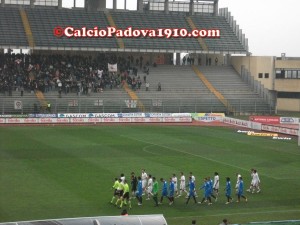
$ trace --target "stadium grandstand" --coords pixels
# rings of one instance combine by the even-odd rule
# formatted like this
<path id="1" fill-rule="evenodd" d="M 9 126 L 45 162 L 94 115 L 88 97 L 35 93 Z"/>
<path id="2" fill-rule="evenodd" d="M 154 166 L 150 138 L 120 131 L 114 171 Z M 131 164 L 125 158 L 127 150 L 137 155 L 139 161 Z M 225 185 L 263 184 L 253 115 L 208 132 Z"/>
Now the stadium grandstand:
<path id="1" fill-rule="evenodd" d="M 181 123 L 189 126 L 199 114 L 212 115 L 222 118 L 223 126 L 240 126 L 248 131 L 237 131 L 252 135 L 268 135 L 272 131 L 285 134 L 281 138 L 286 140 L 288 135 L 298 137 L 300 147 L 299 118 L 282 117 L 283 122 L 293 127 L 275 127 L 253 121 L 246 121 L 226 116 L 252 116 L 261 119 L 266 115 L 271 119 L 282 111 L 300 113 L 300 58 L 290 58 L 283 53 L 280 57 L 272 56 L 252 56 L 246 36 L 227 8 L 219 8 L 218 0 L 136 0 L 136 10 L 127 10 L 128 1 L 124 0 L 124 9 L 117 7 L 118 0 L 111 0 L 111 7 L 103 0 L 85 0 L 83 7 L 76 7 L 77 0 L 0 0 L 0 125 L 22 124 L 39 125 L 59 124 L 104 123 L 112 122 L 129 123 Z M 107 141 L 121 148 L 120 152 L 127 153 L 127 147 L 143 146 L 134 153 L 142 152 L 143 158 L 131 157 L 144 163 L 144 154 L 149 154 L 155 157 L 151 164 L 159 158 L 161 152 L 174 151 L 165 157 L 181 160 L 205 159 L 209 164 L 196 163 L 204 167 L 233 165 L 231 169 L 248 171 L 251 164 L 270 166 L 270 170 L 263 173 L 265 179 L 290 184 L 290 178 L 285 175 L 271 159 L 269 149 L 261 154 L 267 158 L 260 161 L 254 150 L 258 151 L 253 144 L 225 146 L 223 136 L 230 136 L 217 130 L 212 132 L 207 129 L 201 140 L 206 155 L 202 156 L 196 141 L 202 133 L 181 133 L 157 143 L 160 133 L 144 141 L 134 133 L 116 136 L 114 130 L 103 136 L 102 131 L 93 130 L 95 139 L 102 135 L 100 142 L 93 142 L 93 154 L 84 156 L 92 137 L 78 147 L 76 136 L 71 133 L 67 139 L 73 142 L 71 146 L 62 146 L 59 153 L 48 152 L 49 156 L 40 153 L 32 159 L 22 154 L 16 158 L 8 153 L 1 153 L 6 164 L 20 164 L 23 172 L 28 173 L 36 170 L 25 164 L 16 162 L 19 158 L 44 164 L 49 157 L 51 161 L 59 161 L 62 171 L 73 163 L 76 170 L 69 169 L 70 174 L 77 173 L 76 183 L 88 181 L 81 172 L 85 167 L 94 176 L 97 172 L 94 165 L 100 164 L 96 157 L 97 150 L 106 144 L 104 138 L 113 137 Z M 0 223 L 0 225 L 19 224 L 93 224 L 168 225 L 163 215 L 142 215 L 90 217 L 26 221 Z M 72 188 L 76 189 L 78 184 L 70 182 L 70 186 L 61 187 L 59 183 L 65 178 L 58 172 L 51 175 L 46 174 L 47 169 L 39 164 L 39 168 L 51 182 L 34 186 L 57 194 L 52 188 L 67 190 L 56 196 L 73 196 Z M 43 200 L 32 198 L 28 189 L 26 193 L 20 192 L 26 198 L 41 205 L 28 205 L 24 203 L 16 210 L 8 215 L 17 214 L 22 207 L 38 211 L 41 206 L 46 212 L 51 206 Z M 59 131 L 53 130 L 53 139 L 45 141 L 50 150 L 50 142 L 56 147 L 64 142 L 64 137 L 56 136 Z M 289 173 L 293 165 L 288 158 L 283 160 L 286 151 L 278 149 L 274 153 L 283 154 L 278 157 Z M 110 162 L 115 155 L 124 160 L 110 144 L 106 155 L 97 156 Z M 75 192 L 79 199 L 71 202 L 86 208 L 85 215 L 91 216 L 81 191 Z M 275 209 L 280 203 L 276 197 L 276 201 L 267 201 L 268 214 L 277 218 Z M 185 211 L 189 220 L 194 214 L 189 215 L 187 201 L 185 207 L 179 208 L 173 221 L 181 225 L 179 214 Z M 248 217 L 255 205 L 245 208 L 237 207 L 239 216 Z M 212 215 L 202 210 L 209 218 L 235 215 L 217 208 L 216 215 Z M 109 179 L 107 173 L 115 173 L 115 163 L 99 170 Z M 185 152 L 180 147 L 167 147 L 169 142 L 175 145 L 182 141 L 184 147 L 194 148 L 191 153 Z M 30 139 L 32 134 L 28 132 L 27 139 L 43 151 L 40 138 Z M 101 190 L 98 173 L 91 188 Z M 299 224 L 299 220 L 274 222 L 283 225 Z M 68 210 L 73 217 L 73 208 L 67 209 L 59 203 L 56 208 L 61 211 Z M 281 213 L 298 213 L 297 209 L 282 208 Z M 233 161 L 242 161 L 242 157 L 250 159 L 242 166 Z M 184 140 L 185 135 L 193 138 L 192 145 Z M 74 5 L 68 8 L 63 7 L 65 1 Z M 218 156 L 231 159 L 218 162 Z M 280 171 L 280 176 L 272 173 L 272 169 Z M 3 181 L 3 187 L 11 175 L 7 175 Z M 100 213 L 98 201 L 93 207 Z M 292 152 L 291 158 L 296 158 L 300 154 Z M 260 134 L 248 130 L 265 130 Z M 212 152 L 217 148 L 223 151 L 219 154 Z M 209 147 L 208 142 L 214 142 L 214 148 Z M 13 151 L 18 152 L 18 147 L 12 145 Z M 38 150 L 34 149 L 25 154 L 32 154 Z M 18 167 L 9 170 L 19 173 Z M 45 176 L 36 172 L 32 177 L 39 176 Z M 199 119 L 194 124 L 198 125 L 203 122 Z M 24 180 L 31 179 L 26 173 Z M 141 135 L 148 136 L 151 130 Z M 118 136 L 124 139 L 117 143 Z M 63 157 L 70 161 L 64 164 Z M 10 196 L 17 198 L 14 194 L 14 189 Z M 291 199 L 284 199 L 286 205 Z M 251 150 L 251 155 L 243 154 Z M 136 161 L 125 162 L 132 165 Z M 28 218 L 24 209 L 24 219 Z M 267 224 L 256 222 L 247 224 Z M 218 140 L 209 141 L 217 136 Z M 21 178 L 22 173 L 14 179 Z M 48 164 L 54 167 L 58 164 Z M 135 211 L 141 214 L 145 211 Z"/>
<path id="2" fill-rule="evenodd" d="M 152 112 L 221 112 L 238 115 L 259 114 L 275 114 L 278 110 L 287 111 L 300 111 L 299 95 L 300 59 L 251 56 L 248 45 L 248 41 L 227 8 L 218 9 L 218 0 L 186 1 L 151 0 L 138 0 L 136 10 L 126 10 L 126 1 L 124 9 L 117 8 L 117 1 L 113 0 L 112 9 L 107 9 L 106 1 L 86 0 L 83 7 L 76 7 L 76 0 L 72 8 L 63 8 L 63 0 L 1 0 L 0 15 L 0 29 L 2 33 L 0 37 L 0 74 L 1 114 L 16 113 L 44 112 L 47 104 L 51 103 L 53 112 Z M 165 38 L 116 36 L 108 37 L 77 37 L 72 30 L 78 30 L 77 36 L 83 32 L 82 28 L 90 29 L 99 35 L 99 30 L 104 30 L 109 27 L 120 30 L 132 29 L 167 30 L 174 29 L 187 37 L 175 37 Z M 188 36 L 194 30 L 200 30 L 207 33 L 196 38 Z M 16 107 L 11 103 L 18 100 L 23 107 Z M 212 36 L 208 36 L 210 28 Z"/>

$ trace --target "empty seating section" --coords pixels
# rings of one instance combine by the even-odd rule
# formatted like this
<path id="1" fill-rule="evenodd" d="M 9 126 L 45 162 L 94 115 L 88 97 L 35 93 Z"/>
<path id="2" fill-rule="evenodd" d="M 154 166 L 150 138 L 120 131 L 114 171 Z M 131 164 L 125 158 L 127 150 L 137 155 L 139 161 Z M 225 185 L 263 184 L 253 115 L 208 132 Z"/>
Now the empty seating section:
<path id="1" fill-rule="evenodd" d="M 179 108 L 188 112 L 224 112 L 227 110 L 224 106 L 206 87 L 194 72 L 190 66 L 179 66 L 159 65 L 158 67 L 150 68 L 150 73 L 147 77 L 147 81 L 150 85 L 149 91 L 145 91 L 145 86 L 143 85 L 141 90 L 136 91 L 139 99 L 142 99 L 146 110 L 152 110 L 156 107 L 157 111 L 166 110 L 175 112 L 179 112 Z M 159 81 L 162 88 L 160 92 L 157 89 Z M 161 106 L 154 106 L 161 102 Z"/>
<path id="2" fill-rule="evenodd" d="M 189 27 L 185 20 L 184 16 L 172 15 L 167 15 L 162 13 L 144 14 L 146 13 L 133 12 L 129 13 L 123 12 L 112 12 L 111 14 L 113 17 L 116 24 L 117 28 L 122 29 L 126 29 L 127 27 L 131 27 L 134 29 L 147 29 L 170 28 L 184 28 L 190 31 Z M 156 49 L 167 49 L 190 50 L 202 50 L 199 44 L 195 38 L 169 38 L 171 39 L 163 38 L 145 38 L 141 37 L 139 38 L 123 38 L 124 43 L 126 48 Z"/>
<path id="3" fill-rule="evenodd" d="M 224 17 L 216 16 L 202 16 L 199 15 L 195 16 L 191 16 L 192 19 L 194 23 L 198 29 L 220 29 L 221 34 L 219 35 L 222 37 L 213 39 L 214 38 L 206 38 L 204 39 L 206 44 L 207 44 L 209 50 L 216 51 L 228 51 L 245 52 L 245 50 L 238 38 L 234 33 L 232 29 Z"/>
<path id="4" fill-rule="evenodd" d="M 31 27 L 35 42 L 36 46 L 43 47 L 68 47 L 105 48 L 117 48 L 117 43 L 115 38 L 79 38 L 81 39 L 63 37 L 59 38 L 54 36 L 53 29 L 57 26 L 64 28 L 68 26 L 71 26 L 79 29 L 83 27 L 86 27 L 90 29 L 94 28 L 96 25 L 99 29 L 109 27 L 105 14 L 102 12 L 87 12 L 80 10 L 77 11 L 64 9 L 63 10 L 41 9 L 28 9 L 26 10 Z"/>
<path id="5" fill-rule="evenodd" d="M 199 69 L 206 77 L 209 82 L 229 101 L 230 105 L 234 107 L 236 112 L 253 112 L 266 113 L 270 112 L 270 106 L 256 93 L 252 90 L 250 88 L 241 78 L 234 69 L 230 66 L 224 66 L 220 67 L 216 66 L 210 67 L 199 67 Z"/>
<path id="6" fill-rule="evenodd" d="M 51 47 L 96 48 L 119 48 L 116 38 L 71 38 L 63 37 L 59 38 L 54 36 L 53 29 L 57 26 L 65 27 L 70 26 L 77 28 L 85 27 L 92 28 L 96 26 L 100 28 L 105 28 L 109 26 L 106 16 L 104 12 L 86 12 L 83 10 L 75 10 L 65 9 L 59 10 L 44 8 L 28 9 L 26 11 L 33 35 L 36 47 Z M 118 29 L 125 29 L 129 27 L 136 29 L 180 28 L 184 28 L 191 32 L 191 29 L 184 15 L 178 15 L 159 13 L 151 13 L 131 12 L 111 11 L 110 13 Z M 190 17 L 198 29 L 221 29 L 221 38 L 204 38 L 205 42 L 209 50 L 214 51 L 226 51 L 245 52 L 244 48 L 234 33 L 224 17 L 216 16 L 195 15 Z M 28 42 L 25 33 L 22 21 L 20 16 L 19 9 L 15 8 L 6 7 L 0 9 L 0 29 L 4 31 L 0 37 L 0 44 L 4 46 L 28 46 Z M 203 50 L 198 42 L 196 38 L 148 38 L 140 37 L 138 38 L 122 38 L 126 48 L 143 49 L 159 49 L 188 51 L 189 50 Z"/>
<path id="7" fill-rule="evenodd" d="M 4 8 L 0 7 L 0 29 L 1 33 L 0 38 L 0 44 L 4 46 L 16 46 L 17 49 L 19 47 L 17 46 L 23 47 L 28 46 L 28 44 L 26 36 L 19 11 L 19 9 L 15 8 Z"/>

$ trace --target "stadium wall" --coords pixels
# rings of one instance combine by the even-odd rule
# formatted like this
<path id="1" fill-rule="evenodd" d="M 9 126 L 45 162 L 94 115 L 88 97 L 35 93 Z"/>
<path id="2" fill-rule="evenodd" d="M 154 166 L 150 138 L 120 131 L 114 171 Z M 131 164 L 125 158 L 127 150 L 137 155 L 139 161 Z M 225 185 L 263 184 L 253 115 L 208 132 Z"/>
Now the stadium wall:
<path id="1" fill-rule="evenodd" d="M 290 60 L 287 57 L 287 60 L 283 60 L 277 59 L 275 62 L 275 68 L 282 68 L 295 69 L 299 69 L 300 67 L 300 59 L 292 60 L 294 59 Z"/>
<path id="2" fill-rule="evenodd" d="M 278 98 L 277 101 L 277 110 L 280 111 L 286 111 L 286 109 L 287 109 L 291 110 L 289 111 L 300 112 L 300 99 L 290 99 L 282 98 Z M 299 88 L 300 86 L 300 85 L 298 86 Z"/>
<path id="3" fill-rule="evenodd" d="M 274 72 L 274 57 L 264 56 L 234 56 L 232 57 L 231 58 L 231 63 L 237 72 L 241 75 L 241 67 L 244 66 L 251 74 L 254 78 L 256 80 L 260 82 L 266 88 L 270 90 L 274 90 L 273 83 L 275 73 Z M 262 74 L 262 78 L 259 78 L 260 74 Z M 267 78 L 266 74 L 269 74 L 269 77 Z"/>
<path id="4" fill-rule="evenodd" d="M 250 72 L 252 78 L 256 81 L 260 82 L 263 86 L 265 88 L 272 92 L 276 96 L 281 97 L 276 99 L 276 109 L 280 111 L 285 111 L 300 112 L 300 99 L 296 97 L 300 95 L 300 58 L 278 58 L 270 56 L 231 56 L 231 64 L 240 75 L 242 75 L 242 67 Z M 298 77 L 287 77 L 287 69 L 291 74 L 291 70 L 292 72 L 298 71 Z M 284 69 L 284 73 L 281 78 L 280 72 Z M 286 96 L 284 98 L 281 93 Z M 278 76 L 279 71 L 279 78 Z"/>
<path id="5" fill-rule="evenodd" d="M 300 92 L 300 79 L 276 79 L 275 82 L 275 88 L 273 88 L 277 91 L 290 92 Z"/>

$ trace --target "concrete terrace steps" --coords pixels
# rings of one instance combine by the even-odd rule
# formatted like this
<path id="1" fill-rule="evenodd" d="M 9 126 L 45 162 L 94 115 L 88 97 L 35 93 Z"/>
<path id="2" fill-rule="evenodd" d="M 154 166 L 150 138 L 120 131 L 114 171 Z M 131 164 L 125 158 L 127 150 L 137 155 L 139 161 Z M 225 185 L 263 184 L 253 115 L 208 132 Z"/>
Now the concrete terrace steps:
<path id="1" fill-rule="evenodd" d="M 151 101 L 154 100 L 154 101 L 158 100 L 163 102 L 163 106 L 154 108 L 155 109 L 168 111 L 179 112 L 179 106 L 181 111 L 182 112 L 208 112 L 215 111 L 224 112 L 227 110 L 223 105 L 206 87 L 194 72 L 190 66 L 159 65 L 156 67 L 150 67 L 150 73 L 147 77 L 147 81 L 150 83 L 150 87 L 149 91 L 145 91 L 145 87 L 144 82 L 141 90 L 136 91 L 136 92 L 140 99 L 144 99 L 149 104 L 143 104 L 147 107 L 151 108 Z M 157 91 L 157 85 L 159 81 L 162 87 L 162 91 Z M 139 74 L 143 80 L 144 74 Z"/>
<path id="2" fill-rule="evenodd" d="M 120 88 L 106 89 L 102 90 L 104 91 L 102 92 L 97 93 L 93 92 L 88 95 L 84 95 L 82 93 L 79 97 L 84 98 L 90 98 L 109 99 L 130 99 L 130 98 L 126 92 L 127 91 L 123 90 L 120 86 Z M 59 96 L 58 91 L 50 91 L 46 93 L 44 93 L 46 99 L 47 98 L 56 98 Z M 74 98 L 78 97 L 78 93 L 71 93 L 65 94 L 63 91 L 61 95 L 63 99 L 64 98 Z"/>
<path id="3" fill-rule="evenodd" d="M 227 98 L 231 105 L 240 111 L 249 112 L 269 112 L 270 106 L 256 93 L 245 83 L 234 69 L 230 66 L 224 66 L 220 67 L 214 66 L 209 67 L 198 67 L 201 72 L 206 76 L 207 80 L 211 82 L 213 86 L 219 90 L 223 95 L 223 96 Z"/>

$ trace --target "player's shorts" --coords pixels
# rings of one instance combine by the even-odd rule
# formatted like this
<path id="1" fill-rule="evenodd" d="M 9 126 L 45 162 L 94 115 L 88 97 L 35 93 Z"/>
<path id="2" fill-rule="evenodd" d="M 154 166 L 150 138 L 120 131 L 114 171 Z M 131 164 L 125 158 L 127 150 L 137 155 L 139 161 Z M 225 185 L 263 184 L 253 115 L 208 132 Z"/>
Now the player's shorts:
<path id="1" fill-rule="evenodd" d="M 127 192 L 123 195 L 123 199 L 127 199 L 128 201 L 129 197 L 129 192 Z"/>
<path id="2" fill-rule="evenodd" d="M 131 188 L 132 193 L 133 192 L 136 192 L 137 188 L 137 185 L 133 185 Z"/>
<path id="3" fill-rule="evenodd" d="M 211 194 L 210 191 L 205 191 L 204 196 L 206 198 L 210 197 Z"/>
<path id="4" fill-rule="evenodd" d="M 119 196 L 122 197 L 124 192 L 125 191 L 121 190 L 119 192 Z"/>
<path id="5" fill-rule="evenodd" d="M 169 193 L 169 197 L 174 197 L 174 192 L 173 191 Z"/>
<path id="6" fill-rule="evenodd" d="M 230 197 L 231 196 L 231 192 L 230 191 L 226 191 L 226 197 Z"/>
<path id="7" fill-rule="evenodd" d="M 213 189 L 215 190 L 219 190 L 219 184 L 215 185 Z"/>
<path id="8" fill-rule="evenodd" d="M 174 190 L 176 193 L 178 189 L 177 185 L 178 184 L 174 185 Z"/>
<path id="9" fill-rule="evenodd" d="M 142 180 L 142 188 L 144 189 L 145 188 L 147 184 L 147 180 Z"/>
<path id="10" fill-rule="evenodd" d="M 168 192 L 167 191 L 163 191 L 162 194 L 163 197 L 167 197 L 168 196 Z"/>
<path id="11" fill-rule="evenodd" d="M 119 190 L 115 189 L 114 192 L 114 196 L 119 195 Z"/>
<path id="12" fill-rule="evenodd" d="M 184 183 L 181 183 L 180 186 L 180 190 L 186 190 L 186 187 Z"/>
<path id="13" fill-rule="evenodd" d="M 189 193 L 189 197 L 191 197 L 195 196 L 195 192 L 194 191 L 190 191 Z"/>
<path id="14" fill-rule="evenodd" d="M 148 193 L 152 193 L 153 188 L 152 187 L 148 187 L 147 190 Z"/>

